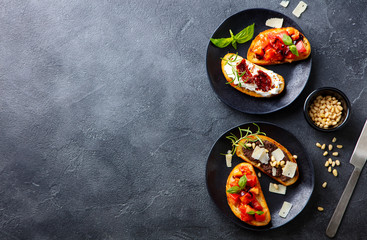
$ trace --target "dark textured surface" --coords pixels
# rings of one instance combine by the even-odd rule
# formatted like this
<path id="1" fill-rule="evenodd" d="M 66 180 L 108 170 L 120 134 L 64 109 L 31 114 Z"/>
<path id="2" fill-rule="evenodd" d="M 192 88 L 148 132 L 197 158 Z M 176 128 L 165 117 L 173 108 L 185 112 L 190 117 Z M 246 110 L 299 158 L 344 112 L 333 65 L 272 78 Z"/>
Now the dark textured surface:
<path id="1" fill-rule="evenodd" d="M 305 13 L 298 19 L 291 14 L 298 1 L 291 1 L 287 9 L 279 5 L 280 0 L 268 1 L 41 1 L 16 1 L 1 1 L 0 14 L 0 195 L 0 239 L 277 239 L 326 239 L 325 229 L 352 170 L 348 161 L 367 115 L 366 101 L 367 36 L 366 1 L 306 1 L 309 5 Z M 281 228 L 261 233 L 241 229 L 226 218 L 215 206 L 208 194 L 205 183 L 205 166 L 210 149 L 216 140 L 224 131 L 242 123 L 253 121 L 269 121 L 281 126 L 297 136 L 312 160 L 315 168 L 315 191 L 303 212 L 291 222 Z M 267 8 L 281 12 L 296 21 L 311 41 L 313 64 L 309 82 L 299 98 L 288 107 L 273 114 L 258 116 L 241 113 L 220 102 L 210 86 L 206 73 L 205 58 L 209 38 L 224 19 L 247 8 Z M 304 119 L 302 109 L 305 98 L 312 90 L 322 86 L 330 86 L 342 89 L 350 99 L 353 110 L 349 123 L 336 133 L 321 133 L 311 128 Z M 363 239 L 367 234 L 367 191 L 367 171 L 365 167 L 338 232 L 337 239 Z M 341 165 L 337 179 L 326 171 L 321 151 L 314 146 L 315 142 L 328 143 L 335 135 L 345 147 L 340 152 Z M 317 212 L 316 206 L 324 206 L 325 212 Z M 325 190 L 320 186 L 325 180 L 329 183 Z"/>

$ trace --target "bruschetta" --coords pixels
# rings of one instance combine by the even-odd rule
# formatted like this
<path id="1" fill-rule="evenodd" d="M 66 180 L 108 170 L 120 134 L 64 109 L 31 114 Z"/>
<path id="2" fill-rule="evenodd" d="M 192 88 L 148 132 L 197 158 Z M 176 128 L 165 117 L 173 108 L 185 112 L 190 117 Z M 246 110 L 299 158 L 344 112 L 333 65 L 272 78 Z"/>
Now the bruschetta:
<path id="1" fill-rule="evenodd" d="M 222 71 L 227 82 L 231 86 L 240 91 L 248 95 L 255 97 L 272 97 L 280 94 L 284 90 L 285 84 L 284 78 L 280 75 L 270 70 L 264 68 L 255 64 L 236 54 L 232 53 L 228 53 L 222 58 L 221 65 Z"/>
<path id="2" fill-rule="evenodd" d="M 271 220 L 271 215 L 255 171 L 252 165 L 244 162 L 237 165 L 231 172 L 228 177 L 226 185 L 226 191 L 227 201 L 234 215 L 246 223 L 253 226 L 264 226 L 268 224 Z"/>
<path id="3" fill-rule="evenodd" d="M 288 63 L 301 60 L 308 58 L 311 52 L 311 47 L 310 43 L 306 37 L 300 32 L 296 29 L 292 27 L 286 27 L 284 28 L 274 28 L 266 30 L 257 35 L 251 44 L 248 50 L 247 55 L 247 59 L 252 62 L 259 65 L 268 65 Z"/>
<path id="4" fill-rule="evenodd" d="M 295 157 L 282 145 L 273 139 L 269 137 L 261 135 L 252 135 L 239 141 L 236 150 L 236 155 L 245 161 L 251 164 L 272 178 L 285 186 L 288 186 L 293 184 L 298 180 L 299 176 L 299 172 L 297 162 Z"/>

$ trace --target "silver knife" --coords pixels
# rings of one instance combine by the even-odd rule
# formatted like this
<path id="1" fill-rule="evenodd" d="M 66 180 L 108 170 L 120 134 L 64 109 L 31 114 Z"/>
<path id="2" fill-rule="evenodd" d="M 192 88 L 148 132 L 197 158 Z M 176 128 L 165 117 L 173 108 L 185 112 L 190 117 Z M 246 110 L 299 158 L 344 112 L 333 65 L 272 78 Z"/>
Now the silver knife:
<path id="1" fill-rule="evenodd" d="M 344 190 L 336 208 L 326 230 L 326 235 L 331 238 L 335 236 L 343 216 L 352 194 L 359 177 L 362 169 L 366 161 L 367 157 L 367 119 L 362 131 L 355 148 L 351 157 L 350 162 L 355 167 Z"/>

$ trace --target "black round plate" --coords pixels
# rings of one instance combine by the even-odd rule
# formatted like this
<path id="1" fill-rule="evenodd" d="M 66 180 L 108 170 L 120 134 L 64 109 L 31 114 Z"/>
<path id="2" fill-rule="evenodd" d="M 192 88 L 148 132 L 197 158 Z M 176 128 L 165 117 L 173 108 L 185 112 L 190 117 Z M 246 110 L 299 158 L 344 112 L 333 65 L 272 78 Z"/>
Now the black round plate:
<path id="1" fill-rule="evenodd" d="M 208 76 L 212 87 L 219 99 L 231 107 L 244 113 L 257 114 L 264 114 L 273 112 L 281 109 L 292 103 L 300 94 L 306 85 L 310 74 L 312 61 L 311 56 L 304 60 L 291 63 L 276 65 L 264 66 L 267 68 L 283 76 L 286 84 L 285 89 L 281 95 L 271 98 L 254 98 L 239 91 L 227 84 L 221 69 L 221 58 L 228 53 L 237 53 L 246 59 L 248 49 L 251 43 L 251 39 L 248 43 L 239 44 L 236 51 L 231 44 L 225 48 L 218 48 L 209 41 L 207 52 L 206 63 Z M 265 9 L 249 9 L 240 12 L 226 19 L 213 34 L 212 38 L 222 38 L 230 36 L 229 29 L 231 29 L 235 35 L 244 28 L 255 22 L 254 38 L 261 32 L 270 28 L 265 25 L 266 20 L 270 18 L 284 18 L 283 27 L 293 27 L 305 34 L 299 26 L 290 18 L 278 12 Z"/>
<path id="2" fill-rule="evenodd" d="M 208 158 L 206 168 L 206 183 L 209 194 L 214 202 L 224 215 L 241 227 L 252 230 L 265 230 L 277 228 L 287 223 L 293 219 L 304 209 L 310 198 L 314 188 L 314 170 L 313 165 L 301 144 L 295 136 L 284 129 L 269 123 L 260 122 L 255 124 L 260 126 L 261 131 L 266 133 L 268 137 L 270 137 L 277 141 L 287 148 L 292 153 L 298 156 L 297 162 L 299 167 L 300 175 L 298 181 L 294 184 L 287 187 L 286 194 L 282 195 L 269 192 L 269 182 L 276 183 L 273 179 L 264 174 L 259 179 L 262 189 L 271 213 L 272 220 L 267 226 L 261 227 L 257 227 L 246 224 L 236 217 L 231 210 L 227 202 L 225 188 L 227 179 L 230 173 L 235 166 L 244 161 L 237 156 L 233 156 L 231 169 L 226 166 L 225 156 L 221 155 L 231 149 L 231 142 L 225 137 L 232 133 L 239 137 L 238 127 L 243 128 L 249 128 L 256 133 L 257 127 L 251 123 L 247 123 L 231 129 L 222 135 L 213 146 Z M 292 208 L 286 218 L 279 217 L 279 212 L 285 200 L 293 204 Z"/>

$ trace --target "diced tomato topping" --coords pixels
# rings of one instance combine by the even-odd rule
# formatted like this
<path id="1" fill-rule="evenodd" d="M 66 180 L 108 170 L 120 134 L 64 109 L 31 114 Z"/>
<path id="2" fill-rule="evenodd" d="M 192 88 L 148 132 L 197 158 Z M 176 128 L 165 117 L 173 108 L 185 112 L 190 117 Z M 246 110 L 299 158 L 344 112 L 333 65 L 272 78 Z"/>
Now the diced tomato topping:
<path id="1" fill-rule="evenodd" d="M 251 171 L 247 168 L 249 167 L 244 166 L 240 166 L 240 168 L 239 168 L 242 173 L 248 175 L 246 174 L 251 174 Z"/>
<path id="2" fill-rule="evenodd" d="M 264 213 L 260 215 L 256 213 L 255 214 L 255 220 L 260 222 L 265 221 L 266 217 Z"/>
<path id="3" fill-rule="evenodd" d="M 258 202 L 256 198 L 253 198 L 252 202 L 251 203 L 252 207 L 257 210 L 263 210 L 263 208 L 259 202 Z"/>
<path id="4" fill-rule="evenodd" d="M 256 180 L 257 180 L 256 176 L 252 175 L 246 175 L 247 179 L 247 183 L 246 186 L 252 187 L 256 186 L 256 182 L 257 184 Z"/>
<path id="5" fill-rule="evenodd" d="M 229 194 L 231 200 L 229 201 L 232 201 L 233 204 L 239 203 L 240 201 L 240 194 L 234 194 L 236 193 L 232 194 Z"/>
<path id="6" fill-rule="evenodd" d="M 239 178 L 236 178 L 232 180 L 229 185 L 231 186 L 229 187 L 238 186 Z"/>
<path id="7" fill-rule="evenodd" d="M 248 204 L 253 201 L 254 198 L 253 198 L 252 194 L 247 192 L 248 193 L 246 193 L 242 196 L 240 197 L 241 203 L 246 204 Z"/>
<path id="8" fill-rule="evenodd" d="M 258 195 L 259 193 L 259 188 L 257 187 L 253 187 L 248 191 L 250 192 L 254 194 L 254 195 Z"/>
<path id="9" fill-rule="evenodd" d="M 241 213 L 241 220 L 245 222 L 251 222 L 254 218 L 254 216 L 246 213 Z"/>
<path id="10" fill-rule="evenodd" d="M 299 53 L 306 52 L 306 50 L 304 46 L 303 41 L 298 41 L 298 43 L 296 45 L 297 50 Z"/>

